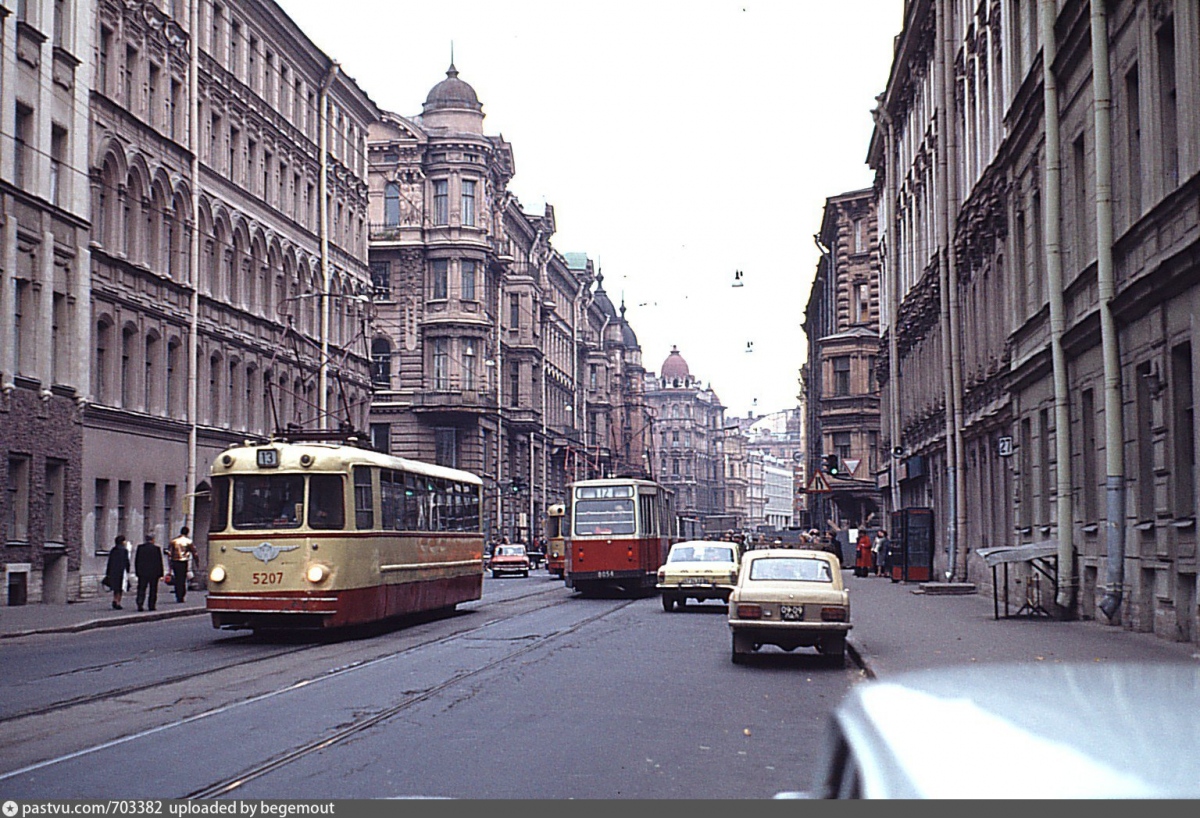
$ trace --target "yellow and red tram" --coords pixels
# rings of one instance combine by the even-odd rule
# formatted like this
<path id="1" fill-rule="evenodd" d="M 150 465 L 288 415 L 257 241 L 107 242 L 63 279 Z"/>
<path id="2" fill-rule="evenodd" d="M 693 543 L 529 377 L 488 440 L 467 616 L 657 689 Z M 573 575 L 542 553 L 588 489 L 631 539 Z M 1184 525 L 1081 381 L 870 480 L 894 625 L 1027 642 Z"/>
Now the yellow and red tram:
<path id="1" fill-rule="evenodd" d="M 546 560 L 548 572 L 560 578 L 564 577 L 566 561 L 566 545 L 565 504 L 558 503 L 550 505 L 547 510 L 545 535 L 546 539 Z"/>
<path id="2" fill-rule="evenodd" d="M 568 525 L 565 573 L 564 578 L 566 585 L 585 595 L 616 592 L 631 594 L 654 592 L 657 580 L 657 570 L 664 563 L 671 544 L 678 539 L 672 491 L 653 481 L 634 478 L 609 478 L 574 482 L 569 487 L 569 507 L 565 515 Z"/>
<path id="3" fill-rule="evenodd" d="M 482 590 L 481 479 L 468 472 L 392 456 L 340 442 L 274 440 L 268 443 L 233 446 L 217 457 L 211 471 L 213 507 L 208 549 L 208 609 L 215 629 L 318 629 L 362 624 L 418 612 L 454 608 L 458 603 L 480 599 Z"/>

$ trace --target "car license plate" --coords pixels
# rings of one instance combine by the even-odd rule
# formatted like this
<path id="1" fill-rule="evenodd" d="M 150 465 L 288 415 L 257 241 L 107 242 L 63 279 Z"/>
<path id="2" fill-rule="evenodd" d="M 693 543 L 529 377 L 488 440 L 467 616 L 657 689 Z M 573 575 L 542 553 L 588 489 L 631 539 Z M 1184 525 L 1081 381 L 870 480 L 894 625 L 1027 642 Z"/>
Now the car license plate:
<path id="1" fill-rule="evenodd" d="M 785 621 L 800 621 L 803 617 L 803 606 L 795 605 L 782 605 L 780 610 L 781 618 Z"/>
<path id="2" fill-rule="evenodd" d="M 685 577 L 682 582 L 683 585 L 698 585 L 707 584 L 707 579 L 700 577 Z"/>

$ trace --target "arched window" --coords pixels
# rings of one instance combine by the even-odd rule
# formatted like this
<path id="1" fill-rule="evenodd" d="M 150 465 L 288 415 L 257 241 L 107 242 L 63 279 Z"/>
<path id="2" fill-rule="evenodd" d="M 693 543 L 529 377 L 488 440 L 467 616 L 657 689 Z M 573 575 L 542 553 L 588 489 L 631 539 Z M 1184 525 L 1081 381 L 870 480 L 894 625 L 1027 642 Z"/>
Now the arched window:
<path id="1" fill-rule="evenodd" d="M 177 418 L 182 417 L 182 398 L 183 392 L 180 385 L 183 374 L 180 370 L 181 358 L 181 342 L 176 338 L 172 338 L 168 343 L 166 364 L 165 393 L 163 399 L 163 405 L 170 416 Z"/>
<path id="2" fill-rule="evenodd" d="M 133 394 L 133 383 L 136 376 L 134 369 L 134 337 L 137 331 L 131 326 L 127 326 L 122 330 L 120 367 L 119 378 L 120 401 L 122 408 L 132 408 Z"/>
<path id="3" fill-rule="evenodd" d="M 376 386 L 384 388 L 390 388 L 391 367 L 391 345 L 386 339 L 377 338 L 372 341 L 371 351 L 372 365 L 372 383 Z"/>
<path id="4" fill-rule="evenodd" d="M 148 413 L 153 413 L 157 407 L 154 398 L 154 393 L 157 383 L 157 374 L 158 336 L 152 333 L 145 338 L 144 359 L 143 410 Z"/>
<path id="5" fill-rule="evenodd" d="M 384 214 L 384 227 L 395 227 L 399 226 L 400 220 L 400 196 L 399 187 L 395 182 L 386 184 L 384 201 L 385 205 Z"/>

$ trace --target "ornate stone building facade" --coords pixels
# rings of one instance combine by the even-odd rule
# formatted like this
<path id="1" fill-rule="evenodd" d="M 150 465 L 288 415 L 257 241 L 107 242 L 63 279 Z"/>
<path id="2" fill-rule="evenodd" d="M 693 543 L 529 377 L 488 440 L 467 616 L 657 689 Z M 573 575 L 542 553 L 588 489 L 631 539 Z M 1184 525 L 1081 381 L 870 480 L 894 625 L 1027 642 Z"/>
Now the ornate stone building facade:
<path id="1" fill-rule="evenodd" d="M 32 13 L 49 28 L 35 32 L 30 18 L 16 25 L 22 60 L 44 66 L 51 84 L 36 100 L 20 90 L 21 129 L 47 151 L 21 171 L 22 198 L 62 199 L 38 238 L 6 217 L 16 256 L 5 257 L 19 302 L 3 309 L 10 337 L 21 339 L 11 363 L 0 364 L 6 380 L 26 392 L 37 381 L 42 408 L 14 417 L 17 442 L 51 434 L 44 453 L 15 450 L 36 480 L 28 490 L 64 503 L 65 522 L 39 521 L 67 555 L 65 568 L 29 600 L 57 601 L 96 594 L 107 551 L 118 533 L 137 543 L 151 530 L 163 541 L 186 522 L 203 547 L 208 515 L 206 474 L 213 458 L 231 442 L 268 435 L 290 424 L 324 429 L 364 423 L 371 391 L 364 323 L 369 296 L 366 243 L 366 133 L 378 112 L 367 96 L 270 1 L 257 0 L 236 4 L 99 0 L 91 3 L 39 3 Z M 75 238 L 53 225 L 68 215 Z M 22 246 L 39 264 L 22 264 Z M 12 71 L 32 80 L 32 67 Z"/>
<path id="2" fill-rule="evenodd" d="M 89 391 L 89 197 L 87 139 L 87 112 L 92 63 L 92 32 L 86 4 L 27 0 L 0 5 L 0 452 L 6 472 L 6 489 L 0 503 L 4 605 L 29 601 L 64 602 L 78 595 L 82 551 L 81 492 L 83 453 L 82 405 Z"/>
<path id="3" fill-rule="evenodd" d="M 875 476 L 880 464 L 880 406 L 876 372 L 879 354 L 879 263 L 874 190 L 866 189 L 828 198 L 818 238 L 822 257 L 806 309 L 803 326 L 808 342 L 806 406 L 810 407 L 806 457 L 810 475 L 823 471 L 829 492 L 809 495 L 812 524 L 820 528 L 830 519 L 839 525 L 863 526 L 873 519 L 879 525 L 880 499 Z M 824 469 L 826 457 L 836 457 L 840 468 L 835 476 Z"/>
<path id="4" fill-rule="evenodd" d="M 691 374 L 689 366 L 676 347 L 672 347 L 657 376 L 648 372 L 645 377 L 646 402 L 654 419 L 655 450 L 658 455 L 654 477 L 675 492 L 676 512 L 684 518 L 696 522 L 707 533 L 719 534 L 733 527 L 733 520 L 726 506 L 724 442 L 724 407 L 714 391 Z"/>
<path id="5" fill-rule="evenodd" d="M 1042 599 L 1065 616 L 1096 617 L 1175 640 L 1197 640 L 1195 355 L 1200 225 L 1188 205 L 1200 180 L 1200 144 L 1182 113 L 1200 104 L 1199 4 L 1194 0 L 1034 3 L 1011 0 L 973 7 L 949 0 L 910 2 L 868 160 L 877 171 L 889 295 L 885 339 L 888 436 L 909 458 L 923 450 L 942 452 L 928 471 L 942 482 L 923 497 L 902 490 L 898 502 L 932 504 L 949 549 L 938 549 L 938 564 L 954 577 L 989 585 L 992 578 L 973 550 L 986 545 L 1052 544 L 1057 552 L 1058 592 Z"/>
<path id="6" fill-rule="evenodd" d="M 547 205 L 541 215 L 526 212 L 508 186 L 515 171 L 512 148 L 505 140 L 483 133 L 483 106 L 453 65 L 430 92 L 418 117 L 385 114 L 370 132 L 370 257 L 375 313 L 370 339 L 375 393 L 369 422 L 376 447 L 471 471 L 485 480 L 485 527 L 490 536 L 527 540 L 539 536 L 546 506 L 563 501 L 568 481 L 608 474 L 632 456 L 641 461 L 641 362 L 635 335 L 609 301 L 590 260 L 582 253 L 561 254 L 550 244 L 556 228 L 554 209 Z"/>

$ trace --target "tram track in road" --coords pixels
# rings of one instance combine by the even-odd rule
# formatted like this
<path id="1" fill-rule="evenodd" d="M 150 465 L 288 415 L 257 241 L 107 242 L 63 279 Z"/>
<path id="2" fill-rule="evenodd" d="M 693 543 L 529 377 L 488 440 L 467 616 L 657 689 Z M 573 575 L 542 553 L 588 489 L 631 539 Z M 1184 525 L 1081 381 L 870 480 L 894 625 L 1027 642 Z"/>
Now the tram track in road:
<path id="1" fill-rule="evenodd" d="M 415 634 L 404 647 L 361 658 L 345 657 L 348 661 L 324 668 L 321 672 L 292 678 L 286 684 L 237 699 L 233 699 L 163 723 L 142 726 L 125 735 L 103 737 L 95 732 L 91 738 L 38 759 L 36 745 L 29 743 L 48 733 L 33 726 L 43 723 L 29 712 L 0 722 L 6 729 L 0 733 L 15 742 L 9 749 L 25 746 L 27 762 L 21 767 L 0 773 L 0 782 L 153 736 L 364 669 L 441 642 L 477 638 L 481 632 L 539 609 L 574 604 L 570 597 L 547 600 L 543 598 L 562 589 L 546 588 L 503 600 L 500 604 L 513 607 L 508 611 L 490 612 L 491 602 L 472 602 L 472 608 L 458 612 L 484 615 L 484 620 L 474 625 L 434 635 Z M 240 775 L 205 788 L 200 792 L 229 791 L 292 760 L 345 740 L 445 689 L 503 662 L 525 654 L 547 642 L 616 611 L 633 601 L 607 607 L 579 624 L 534 639 L 483 667 L 477 668 L 413 696 L 379 714 L 356 721 L 320 739 L 304 743 L 269 762 L 270 770 L 259 765 Z M 122 721 L 121 715 L 112 715 L 117 697 L 110 691 L 41 709 L 52 718 L 74 723 L 93 724 Z M 299 654 L 327 644 L 322 642 L 211 668 L 200 675 L 190 674 L 175 686 L 207 687 L 205 680 L 232 669 L 258 665 L 270 669 L 269 660 Z M 152 684 L 129 685 L 122 706 L 146 712 L 149 708 L 135 697 L 164 693 L 158 698 L 170 701 L 169 679 L 160 679 Z M 396 630 L 403 635 L 408 628 Z M 0 742 L 0 755 L 5 743 Z"/>

